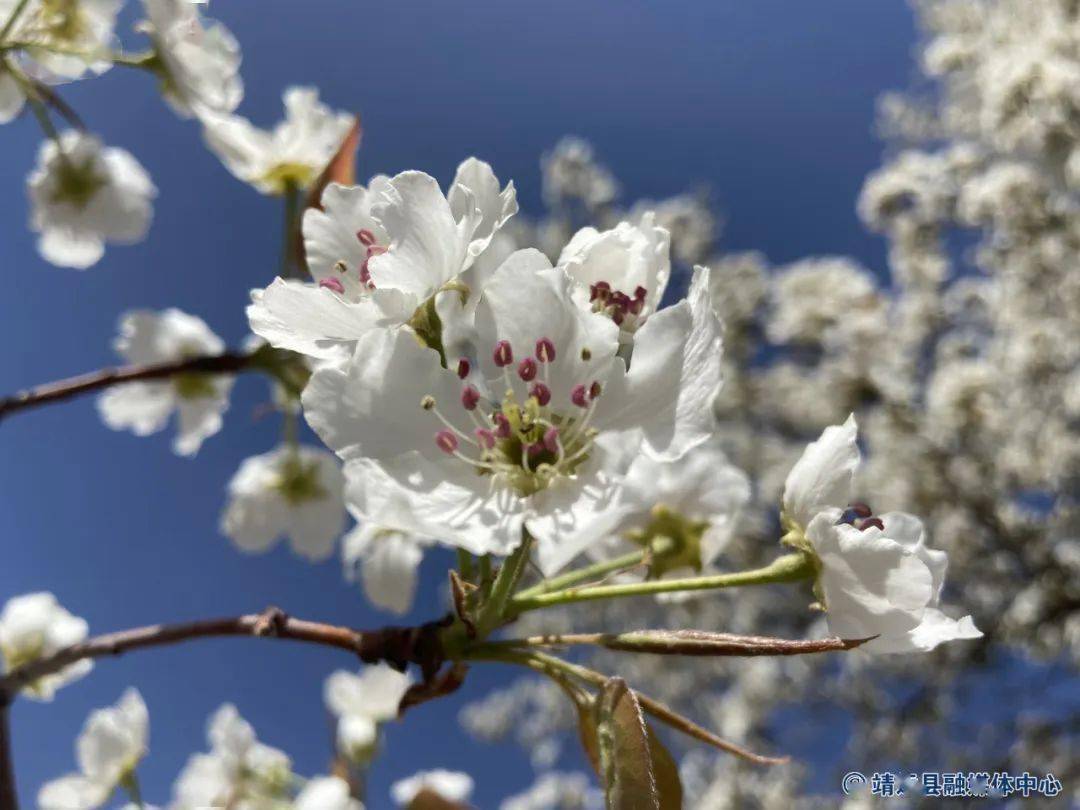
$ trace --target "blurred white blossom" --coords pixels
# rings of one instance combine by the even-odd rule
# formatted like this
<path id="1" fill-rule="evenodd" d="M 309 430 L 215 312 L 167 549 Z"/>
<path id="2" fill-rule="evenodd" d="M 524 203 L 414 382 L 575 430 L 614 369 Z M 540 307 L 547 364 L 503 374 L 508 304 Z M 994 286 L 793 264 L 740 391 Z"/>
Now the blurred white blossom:
<path id="1" fill-rule="evenodd" d="M 196 453 L 204 440 L 221 429 L 223 413 L 228 407 L 233 377 L 188 372 L 164 381 L 131 382 L 111 388 L 98 398 L 98 410 L 105 424 L 115 430 L 128 429 L 140 437 L 162 430 L 175 410 L 178 415 L 178 431 L 172 447 L 178 455 L 192 456 Z M 161 311 L 137 310 L 126 313 L 120 318 L 119 333 L 113 344 L 115 351 L 130 363 L 140 365 L 161 363 L 221 354 L 225 348 L 224 344 L 201 319 L 171 308 Z"/>
<path id="2" fill-rule="evenodd" d="M 60 136 L 59 141 L 47 140 L 40 147 L 37 165 L 26 181 L 31 204 L 31 228 L 40 234 L 38 248 L 43 258 L 56 265 L 81 269 L 88 268 L 102 258 L 106 242 L 129 244 L 141 241 L 145 236 L 152 218 L 152 201 L 157 192 L 146 171 L 132 155 L 122 149 L 104 146 L 97 137 L 83 132 L 67 131 Z"/>
<path id="3" fill-rule="evenodd" d="M 229 500 L 221 517 L 221 531 L 247 552 L 265 552 L 281 537 L 286 537 L 295 553 L 313 562 L 324 560 L 332 554 L 335 543 L 345 530 L 346 518 L 342 493 L 344 481 L 337 458 L 323 449 L 308 446 L 283 445 L 274 450 L 245 460 L 229 482 L 228 488 Z"/>
<path id="4" fill-rule="evenodd" d="M 284 94 L 285 119 L 270 131 L 257 128 L 241 116 L 206 112 L 201 115 L 207 145 L 218 156 L 233 175 L 265 194 L 280 195 L 291 189 L 303 189 L 313 183 L 338 150 L 353 123 L 353 118 L 346 113 L 334 112 L 319 100 L 318 90 L 311 87 L 289 87 Z"/>
<path id="5" fill-rule="evenodd" d="M 134 778 L 135 769 L 148 750 L 149 720 L 146 704 L 137 690 L 129 688 L 114 706 L 93 712 L 88 718 L 76 742 L 76 749 L 79 771 L 45 784 L 39 792 L 37 801 L 40 810 L 89 810 L 103 806 L 117 788 Z"/>
<path id="6" fill-rule="evenodd" d="M 88 625 L 84 619 L 74 616 L 60 605 L 52 593 L 38 592 L 13 597 L 6 602 L 0 614 L 0 652 L 3 656 L 5 673 L 37 660 L 48 657 L 67 647 L 85 640 L 88 634 Z M 50 701 L 57 689 L 87 674 L 92 669 L 92 661 L 82 659 L 52 674 L 41 677 L 22 689 L 24 694 L 32 699 Z"/>

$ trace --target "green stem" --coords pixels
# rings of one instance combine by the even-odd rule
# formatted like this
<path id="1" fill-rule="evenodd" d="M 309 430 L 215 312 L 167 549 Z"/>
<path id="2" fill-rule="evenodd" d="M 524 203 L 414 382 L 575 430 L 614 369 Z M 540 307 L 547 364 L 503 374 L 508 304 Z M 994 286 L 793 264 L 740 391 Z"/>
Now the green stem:
<path id="1" fill-rule="evenodd" d="M 300 201 L 299 188 L 294 182 L 288 182 L 285 187 L 283 194 L 284 199 L 283 244 L 279 275 L 284 278 L 297 276 L 300 274 L 294 272 L 296 265 L 294 253 L 294 238 L 299 212 Z"/>
<path id="2" fill-rule="evenodd" d="M 515 601 L 529 598 L 554 591 L 561 590 L 579 583 L 597 579 L 611 573 L 632 567 L 643 562 L 649 552 L 646 548 L 628 554 L 571 571 L 560 576 L 545 580 L 527 589 L 523 590 L 516 595 Z"/>
<path id="3" fill-rule="evenodd" d="M 121 782 L 121 784 L 127 792 L 131 801 L 139 810 L 143 810 L 145 806 L 142 796 L 140 784 L 136 773 L 133 769 Z"/>
<path id="4" fill-rule="evenodd" d="M 514 615 L 528 611 L 558 605 L 586 601 L 673 592 L 706 590 L 797 581 L 811 578 L 815 572 L 812 563 L 807 555 L 800 553 L 783 556 L 767 566 L 758 569 L 712 576 L 681 579 L 655 580 L 631 583 L 595 586 L 563 590 L 526 597 L 518 597 L 511 600 L 510 607 Z"/>
<path id="5" fill-rule="evenodd" d="M 475 573 L 474 566 L 474 559 L 472 554 L 460 548 L 457 551 L 458 567 L 460 575 L 465 582 L 472 582 Z"/>
<path id="6" fill-rule="evenodd" d="M 507 558 L 497 574 L 486 602 L 481 609 L 477 624 L 480 637 L 485 637 L 504 621 L 511 596 L 525 570 L 531 552 L 532 538 L 526 529 L 523 533 L 522 542 L 514 552 Z"/>

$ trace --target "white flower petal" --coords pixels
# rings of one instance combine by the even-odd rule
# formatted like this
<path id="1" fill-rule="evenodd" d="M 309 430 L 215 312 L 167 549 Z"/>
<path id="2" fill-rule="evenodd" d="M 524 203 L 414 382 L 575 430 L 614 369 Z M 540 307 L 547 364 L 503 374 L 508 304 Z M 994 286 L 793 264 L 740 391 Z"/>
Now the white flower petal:
<path id="1" fill-rule="evenodd" d="M 855 471 L 860 463 L 860 454 L 857 442 L 857 426 L 852 413 L 843 425 L 827 427 L 819 439 L 809 445 L 789 473 L 784 485 L 783 506 L 785 515 L 804 529 L 818 513 L 827 508 L 845 506 L 851 498 Z"/>
<path id="2" fill-rule="evenodd" d="M 466 802 L 473 791 L 473 780 L 468 774 L 440 769 L 421 771 L 408 778 L 395 782 L 391 787 L 392 798 L 399 805 L 406 808 L 421 791 L 429 791 L 449 802 Z"/>
<path id="3" fill-rule="evenodd" d="M 301 792 L 297 795 L 294 806 L 295 810 L 363 810 L 362 804 L 357 800 L 351 797 L 348 784 L 341 778 L 334 776 L 314 778 L 308 781 Z"/>
<path id="4" fill-rule="evenodd" d="M 392 239 L 387 253 L 371 258 L 369 265 L 375 288 L 389 287 L 413 294 L 420 301 L 426 300 L 438 289 L 465 270 L 471 257 L 468 249 L 482 216 L 480 210 L 472 207 L 459 223 L 433 177 L 422 172 L 408 171 L 391 178 L 381 200 L 372 207 L 373 215 Z"/>
<path id="5" fill-rule="evenodd" d="M 711 435 L 716 425 L 713 403 L 721 385 L 722 327 L 713 310 L 709 293 L 709 270 L 697 267 L 687 299 L 652 316 L 636 334 L 630 368 L 624 379 L 614 379 L 610 395 L 602 398 L 596 421 L 609 428 L 622 429 L 639 426 L 645 431 L 646 448 L 662 460 L 676 459 Z"/>
<path id="6" fill-rule="evenodd" d="M 20 86 L 10 74 L 5 71 L 0 71 L 0 124 L 5 124 L 15 119 L 21 111 L 25 103 L 25 96 Z"/>

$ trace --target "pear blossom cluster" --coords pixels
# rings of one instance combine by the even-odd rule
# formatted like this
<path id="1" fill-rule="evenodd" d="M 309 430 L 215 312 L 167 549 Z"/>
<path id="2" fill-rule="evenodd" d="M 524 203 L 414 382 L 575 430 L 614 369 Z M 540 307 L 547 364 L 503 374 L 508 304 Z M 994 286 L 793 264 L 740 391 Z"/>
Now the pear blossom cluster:
<path id="1" fill-rule="evenodd" d="M 4 0 L 0 5 L 4 59 L 0 61 L 0 123 L 10 122 L 31 106 L 46 135 L 36 165 L 27 178 L 31 229 L 39 234 L 38 251 L 45 260 L 57 266 L 86 269 L 102 260 L 106 243 L 131 244 L 143 241 L 150 229 L 157 190 L 143 166 L 125 149 L 103 145 L 56 97 L 53 86 L 102 74 L 118 64 L 146 72 L 158 82 L 164 100 L 180 118 L 198 121 L 208 147 L 234 176 L 268 194 L 295 194 L 314 183 L 353 125 L 353 117 L 324 105 L 315 87 L 288 87 L 283 94 L 285 117 L 273 130 L 263 130 L 236 113 L 244 94 L 239 43 L 225 25 L 203 16 L 202 4 L 184 0 L 142 0 L 143 18 L 134 26 L 144 50 L 130 53 L 117 49 L 117 22 L 124 0 Z M 52 119 L 55 114 L 77 124 L 75 128 L 61 132 Z"/>
<path id="2" fill-rule="evenodd" d="M 243 553 L 266 553 L 282 542 L 308 564 L 340 554 L 343 573 L 375 607 L 400 616 L 413 609 L 423 557 L 444 548 L 491 566 L 524 551 L 532 587 L 580 567 L 601 567 L 605 582 L 633 585 L 759 568 L 784 553 L 801 561 L 809 587 L 665 594 L 576 613 L 571 606 L 513 617 L 523 636 L 664 626 L 861 642 L 840 666 L 805 657 L 753 659 L 745 666 L 590 652 L 588 665 L 618 674 L 667 705 L 699 714 L 728 739 L 760 748 L 785 702 L 825 701 L 850 713 L 852 763 L 917 762 L 929 751 L 953 753 L 948 736 L 904 722 L 907 715 L 940 718 L 939 730 L 964 709 L 964 688 L 985 668 L 991 635 L 1012 655 L 1077 663 L 1078 483 L 1080 479 L 1080 216 L 1080 150 L 1075 125 L 1080 59 L 1080 10 L 1066 0 L 927 0 L 918 4 L 927 31 L 920 64 L 941 90 L 933 104 L 893 93 L 881 101 L 884 128 L 899 148 L 863 185 L 857 214 L 888 241 L 888 268 L 867 268 L 844 256 L 811 257 L 773 268 L 763 254 L 719 251 L 721 219 L 703 193 L 623 204 L 619 182 L 584 139 L 565 137 L 541 161 L 544 217 L 519 213 L 516 186 L 477 156 L 464 159 L 448 185 L 420 169 L 373 176 L 364 183 L 327 181 L 327 170 L 355 130 L 355 118 L 324 103 L 315 87 L 286 87 L 282 121 L 264 128 L 242 117 L 241 49 L 230 31 L 191 0 L 143 0 L 144 53 L 117 51 L 118 0 L 0 2 L 0 123 L 30 107 L 40 120 L 65 115 L 51 88 L 122 65 L 150 73 L 174 113 L 201 126 L 205 143 L 236 180 L 299 209 L 279 276 L 250 294 L 243 362 L 270 375 L 281 443 L 243 461 L 226 485 L 219 530 Z M 262 742 L 233 704 L 222 705 L 207 722 L 206 751 L 192 755 L 175 780 L 170 809 L 363 810 L 364 778 L 415 680 L 383 662 L 329 675 L 322 694 L 334 726 L 331 774 L 300 777 L 286 751 Z M 50 122 L 27 188 L 39 252 L 50 264 L 83 269 L 102 261 L 106 245 L 139 242 L 149 233 L 157 189 L 136 158 L 79 127 L 61 133 Z M 501 804 L 504 809 L 601 807 L 602 798 L 584 775 L 553 770 L 579 717 L 556 682 L 525 678 L 461 710 L 461 725 L 488 741 L 512 736 L 529 750 L 537 781 Z M 126 800 L 145 808 L 137 774 L 149 750 L 149 709 L 132 688 L 113 706 L 93 711 L 76 743 L 76 769 L 40 787 L 42 810 L 90 810 Z M 190 458 L 223 427 L 236 374 L 191 371 L 109 386 L 97 401 L 105 425 L 141 436 L 161 432 L 176 414 L 174 453 Z M 200 317 L 172 308 L 124 312 L 112 347 L 127 365 L 151 367 L 225 355 L 227 345 Z M 737 770 L 728 760 L 693 750 L 680 757 L 688 807 L 802 807 L 803 769 L 772 780 Z M 88 625 L 44 592 L 12 597 L 0 612 L 0 654 L 8 674 L 88 638 Z M 471 775 L 433 768 L 394 783 L 388 798 L 400 807 L 467 806 L 475 787 Z M 1016 757 L 1040 755 L 1076 772 L 1067 754 L 1046 743 L 1060 728 L 1011 715 Z M 92 669 L 87 659 L 20 686 L 20 695 L 44 701 Z M 964 257 L 951 247 L 957 233 L 975 245 Z"/>
<path id="3" fill-rule="evenodd" d="M 889 94 L 881 100 L 882 125 L 897 147 L 884 167 L 868 177 L 857 205 L 865 224 L 888 239 L 891 286 L 876 271 L 844 257 L 814 257 L 775 267 L 760 252 L 724 253 L 716 248 L 717 217 L 685 248 L 711 267 L 713 302 L 724 322 L 724 384 L 716 401 L 718 447 L 752 479 L 751 495 L 719 560 L 736 568 L 757 562 L 777 530 L 776 502 L 787 505 L 808 442 L 845 432 L 848 459 L 862 458 L 857 477 L 836 466 L 833 481 L 842 483 L 809 533 L 815 514 L 779 527 L 825 566 L 817 579 L 818 617 L 780 610 L 774 594 L 750 592 L 649 609 L 599 606 L 595 627 L 706 624 L 783 634 L 856 634 L 869 606 L 878 637 L 864 649 L 928 647 L 989 628 L 1018 655 L 1074 661 L 1078 626 L 1075 607 L 1077 440 L 1074 391 L 1078 377 L 1075 253 L 1076 205 L 1065 168 L 1076 138 L 1062 123 L 1070 116 L 1065 65 L 1077 61 L 1075 8 L 1051 2 L 931 2 L 917 4 L 926 30 L 926 71 L 943 84 L 935 107 L 920 95 Z M 946 733 L 917 731 L 898 718 L 900 684 L 920 683 L 919 708 L 946 719 L 958 711 L 958 686 L 986 669 L 985 640 L 971 644 L 943 645 L 932 657 L 882 657 L 838 676 L 815 671 L 808 661 L 761 662 L 775 677 L 733 677 L 706 663 L 679 673 L 637 658 L 627 671 L 675 705 L 700 705 L 704 693 L 715 697 L 714 723 L 736 739 L 761 745 L 780 695 L 823 693 L 851 710 L 857 721 L 845 764 L 899 758 L 916 763 L 938 750 L 978 765 L 981 748 L 964 749 Z M 559 738 L 544 701 L 513 687 L 485 702 L 486 720 L 471 712 L 465 725 L 483 736 L 503 736 L 507 718 L 543 731 L 521 740 L 532 751 L 550 748 Z M 1008 756 L 1039 750 L 1065 774 L 1076 769 L 1045 741 L 1059 739 L 1070 720 L 1037 722 L 1008 711 L 983 727 L 988 739 L 1020 741 Z M 553 208 L 549 219 L 532 223 L 522 238 L 557 256 L 568 239 L 563 211 Z M 736 781 L 768 806 L 794 806 L 800 781 L 756 780 L 740 774 Z M 699 801 L 719 801 L 736 777 L 725 767 L 700 785 Z M 924 583 L 906 594 L 873 582 L 872 570 L 883 567 Z M 625 216 L 614 203 L 595 214 L 599 229 Z M 950 245 L 957 233 L 975 246 L 962 256 Z M 560 625 L 556 613 L 546 613 L 533 630 Z M 949 581 L 942 586 L 943 553 L 948 552 Z M 680 255 L 679 237 L 672 228 L 672 256 Z M 1018 89 L 1002 96 L 1006 74 Z"/>

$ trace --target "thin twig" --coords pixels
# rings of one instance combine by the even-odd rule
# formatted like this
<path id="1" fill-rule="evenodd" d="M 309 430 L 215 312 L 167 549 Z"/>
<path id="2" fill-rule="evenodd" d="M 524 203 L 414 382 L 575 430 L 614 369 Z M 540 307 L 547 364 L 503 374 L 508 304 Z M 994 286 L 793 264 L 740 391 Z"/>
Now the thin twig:
<path id="1" fill-rule="evenodd" d="M 0 810 L 18 810 L 18 800 L 10 735 L 9 702 L 0 695 Z"/>
<path id="2" fill-rule="evenodd" d="M 272 608 L 262 613 L 165 625 L 152 625 L 101 635 L 64 649 L 53 655 L 27 664 L 0 678 L 0 703 L 11 700 L 21 688 L 44 676 L 57 672 L 81 660 L 112 656 L 139 649 L 169 645 L 201 638 L 237 636 L 275 638 L 335 647 L 360 655 L 370 652 L 385 635 L 383 630 L 365 631 L 289 617 L 278 609 Z"/>
<path id="3" fill-rule="evenodd" d="M 111 367 L 34 387 L 0 399 L 0 419 L 15 411 L 64 400 L 124 383 L 159 380 L 185 374 L 235 373 L 250 367 L 258 353 L 228 352 L 217 356 L 203 356 L 157 364 Z"/>

